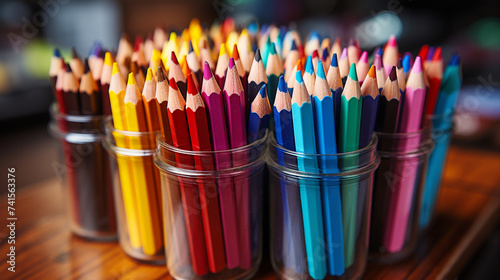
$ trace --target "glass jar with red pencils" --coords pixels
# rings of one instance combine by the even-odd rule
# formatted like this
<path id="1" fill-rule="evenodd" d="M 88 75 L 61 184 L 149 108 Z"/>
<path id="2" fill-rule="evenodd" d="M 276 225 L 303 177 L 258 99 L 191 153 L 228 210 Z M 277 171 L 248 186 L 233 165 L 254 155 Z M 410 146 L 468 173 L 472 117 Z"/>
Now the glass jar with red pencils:
<path id="1" fill-rule="evenodd" d="M 177 279 L 249 279 L 256 273 L 262 259 L 263 237 L 263 192 L 267 183 L 265 159 L 267 135 L 249 144 L 235 149 L 216 151 L 192 151 L 178 148 L 168 144 L 159 138 L 155 162 L 160 172 L 163 203 L 167 267 L 170 274 Z"/>

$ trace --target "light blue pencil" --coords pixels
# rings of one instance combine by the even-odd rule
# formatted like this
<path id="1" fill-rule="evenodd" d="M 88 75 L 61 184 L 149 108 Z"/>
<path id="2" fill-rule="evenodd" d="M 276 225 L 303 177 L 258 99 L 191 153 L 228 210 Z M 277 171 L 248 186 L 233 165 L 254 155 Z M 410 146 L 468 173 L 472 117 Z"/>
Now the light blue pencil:
<path id="1" fill-rule="evenodd" d="M 339 276 L 343 274 L 345 270 L 343 229 L 340 187 L 338 178 L 332 178 L 323 180 L 322 196 L 323 202 L 323 209 L 326 238 L 326 244 L 328 259 L 328 267 L 330 275 Z M 337 150 L 335 130 L 335 124 L 332 93 L 328 85 L 321 59 L 318 63 L 317 74 L 312 94 L 312 98 L 317 149 L 319 154 L 336 154 Z M 337 158 L 329 156 L 328 158 L 322 158 L 320 162 L 323 174 L 339 173 Z"/>
<path id="2" fill-rule="evenodd" d="M 302 179 L 300 181 L 300 194 L 302 207 L 306 252 L 309 272 L 310 276 L 314 279 L 321 279 L 325 278 L 327 272 L 326 257 L 324 247 L 324 234 L 323 221 L 321 207 L 321 193 L 319 184 L 315 181 Z M 297 152 L 309 154 L 316 154 L 315 133 L 311 100 L 306 88 L 300 71 L 297 71 L 292 100 L 292 116 L 294 132 L 295 147 Z M 307 172 L 318 173 L 318 164 L 315 158 L 307 158 L 299 157 L 297 161 L 299 170 Z"/>

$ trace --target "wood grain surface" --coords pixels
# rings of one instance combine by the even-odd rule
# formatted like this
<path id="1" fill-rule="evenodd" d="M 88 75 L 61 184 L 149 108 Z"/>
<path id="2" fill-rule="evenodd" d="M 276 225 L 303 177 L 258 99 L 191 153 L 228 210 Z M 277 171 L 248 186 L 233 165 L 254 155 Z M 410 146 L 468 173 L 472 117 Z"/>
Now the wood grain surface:
<path id="1" fill-rule="evenodd" d="M 500 154 L 473 150 L 451 146 L 442 187 L 438 200 L 435 218 L 428 231 L 421 236 L 417 250 L 413 255 L 398 264 L 386 265 L 368 263 L 363 279 L 453 279 L 468 262 L 500 219 Z M 129 258 L 121 250 L 117 242 L 97 242 L 87 241 L 71 234 L 67 226 L 59 182 L 56 178 L 18 189 L 16 193 L 16 215 L 18 219 L 16 223 L 16 273 L 7 270 L 6 255 L 10 245 L 6 243 L 7 233 L 7 199 L 5 195 L 0 197 L 0 260 L 0 279 L 172 279 L 168 274 L 166 267 L 143 264 Z M 267 257 L 255 279 L 280 279 L 272 270 Z"/>

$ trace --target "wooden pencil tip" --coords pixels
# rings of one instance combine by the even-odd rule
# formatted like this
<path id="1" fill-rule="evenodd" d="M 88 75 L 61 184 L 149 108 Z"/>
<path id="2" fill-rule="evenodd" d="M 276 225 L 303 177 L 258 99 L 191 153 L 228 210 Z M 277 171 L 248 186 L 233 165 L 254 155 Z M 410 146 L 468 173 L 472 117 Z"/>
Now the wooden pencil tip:
<path id="1" fill-rule="evenodd" d="M 220 57 L 226 54 L 227 52 L 225 44 L 226 43 L 222 43 L 220 47 L 219 56 Z"/>
<path id="2" fill-rule="evenodd" d="M 296 67 L 297 67 L 297 71 L 301 71 L 305 70 L 303 68 L 303 64 L 301 59 L 300 58 L 297 62 Z"/>
<path id="3" fill-rule="evenodd" d="M 77 53 L 74 47 L 72 47 L 72 58 L 74 59 L 78 59 L 79 58 Z"/>
<path id="4" fill-rule="evenodd" d="M 318 77 L 324 79 L 326 79 L 326 77 L 323 66 L 322 60 L 320 60 L 318 61 L 317 74 L 316 72 L 317 76 Z"/>
<path id="5" fill-rule="evenodd" d="M 148 67 L 147 71 L 146 80 L 147 81 L 152 81 L 153 74 L 152 69 Z"/>
<path id="6" fill-rule="evenodd" d="M 114 75 L 118 73 L 118 74 L 120 73 L 118 64 L 119 63 L 115 62 L 114 61 L 112 71 L 112 75 Z"/>
<path id="7" fill-rule="evenodd" d="M 375 78 L 376 80 L 376 69 L 374 65 L 372 65 L 369 70 L 368 75 L 371 78 Z"/>
<path id="8" fill-rule="evenodd" d="M 441 47 L 437 47 L 432 58 L 432 61 L 437 61 L 442 60 L 442 52 Z"/>
<path id="9" fill-rule="evenodd" d="M 314 73 L 314 69 L 312 61 L 312 56 L 310 55 L 307 59 L 305 67 L 305 73 L 309 73 L 310 74 Z"/>
<path id="10" fill-rule="evenodd" d="M 106 52 L 105 55 L 104 60 L 104 64 L 109 65 L 107 66 L 112 66 L 113 64 L 113 60 L 112 56 L 110 52 Z"/>
<path id="11" fill-rule="evenodd" d="M 278 83 L 278 90 L 282 92 L 287 92 L 287 85 L 284 78 L 284 75 L 280 75 Z"/>
<path id="12" fill-rule="evenodd" d="M 194 76 L 191 74 L 187 76 L 187 93 L 192 95 L 196 95 L 198 92 L 192 76 Z"/>
<path id="13" fill-rule="evenodd" d="M 130 72 L 128 76 L 128 79 L 127 84 L 130 85 L 135 85 L 136 83 L 135 77 L 133 72 Z"/>
<path id="14" fill-rule="evenodd" d="M 323 50 L 322 57 L 323 60 L 326 60 L 329 54 L 328 50 L 329 49 L 325 47 Z"/>
<path id="15" fill-rule="evenodd" d="M 158 65 L 158 69 L 156 75 L 157 73 L 157 82 L 163 82 L 165 79 L 165 74 L 163 68 L 164 67 L 160 65 L 159 67 Z"/>
<path id="16" fill-rule="evenodd" d="M 234 68 L 235 64 L 234 58 L 231 57 L 229 61 L 229 66 L 227 66 L 231 69 Z"/>
<path id="17" fill-rule="evenodd" d="M 396 81 L 397 79 L 396 72 L 396 68 L 397 67 L 393 66 L 389 75 L 389 77 L 391 81 Z"/>
<path id="18" fill-rule="evenodd" d="M 337 53 L 333 53 L 331 63 L 330 65 L 333 67 L 338 67 Z"/>
<path id="19" fill-rule="evenodd" d="M 240 59 L 239 53 L 238 51 L 237 44 L 234 44 L 233 47 L 232 54 L 232 58 L 234 58 L 236 60 Z"/>
<path id="20" fill-rule="evenodd" d="M 350 67 L 349 76 L 352 80 L 357 81 L 358 81 L 357 73 L 356 71 L 356 67 L 355 63 L 352 63 Z"/>
<path id="21" fill-rule="evenodd" d="M 177 90 L 178 90 L 178 89 L 175 79 L 173 77 L 172 78 L 171 77 L 169 81 L 169 85 L 172 89 Z"/>
<path id="22" fill-rule="evenodd" d="M 204 66 L 203 77 L 204 75 L 204 80 L 208 80 L 212 78 L 213 75 L 212 74 L 210 66 L 208 62 L 206 61 L 205 60 Z"/>
<path id="23" fill-rule="evenodd" d="M 360 60 L 359 58 L 359 62 L 368 63 L 368 53 L 369 52 L 365 51 L 361 54 Z"/>
<path id="24" fill-rule="evenodd" d="M 53 54 L 53 56 L 60 58 L 61 58 L 61 53 L 59 49 L 57 48 L 55 48 Z"/>
<path id="25" fill-rule="evenodd" d="M 179 63 L 176 56 L 174 51 L 172 51 L 171 54 L 171 60 L 174 64 L 179 65 Z"/>
<path id="26" fill-rule="evenodd" d="M 403 66 L 403 62 L 402 58 L 399 58 L 396 66 L 397 66 L 398 69 L 401 69 Z"/>
<path id="27" fill-rule="evenodd" d="M 318 51 L 316 50 L 314 50 L 312 54 L 312 57 L 313 59 L 319 57 Z"/>
<path id="28" fill-rule="evenodd" d="M 422 71 L 422 67 L 421 58 L 420 56 L 417 56 L 415 59 L 413 66 L 411 70 L 412 73 L 420 73 Z"/>
<path id="29" fill-rule="evenodd" d="M 254 56 L 255 61 L 259 62 L 259 60 L 260 62 L 262 58 L 261 57 L 260 49 L 257 49 L 255 53 L 255 58 Z"/>
<path id="30" fill-rule="evenodd" d="M 86 58 L 84 62 L 84 74 L 86 74 L 90 72 L 90 68 L 88 63 L 88 59 Z"/>

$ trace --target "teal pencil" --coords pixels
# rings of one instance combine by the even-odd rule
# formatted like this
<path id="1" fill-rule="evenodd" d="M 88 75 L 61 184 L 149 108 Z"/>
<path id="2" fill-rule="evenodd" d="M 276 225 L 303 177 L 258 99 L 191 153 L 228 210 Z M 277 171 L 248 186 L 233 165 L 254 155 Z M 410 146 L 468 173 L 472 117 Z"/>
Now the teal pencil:
<path id="1" fill-rule="evenodd" d="M 362 94 L 358 80 L 354 62 L 351 66 L 344 90 L 341 99 L 340 126 L 340 144 L 339 149 L 341 153 L 355 151 L 359 148 L 360 125 L 360 121 L 362 110 Z M 341 191 L 342 195 L 342 206 L 344 233 L 344 246 L 346 262 L 346 267 L 353 265 L 355 250 L 356 224 L 358 193 L 358 184 L 347 181 L 343 184 Z M 358 159 L 353 157 L 343 162 L 344 166 L 356 166 Z"/>
<path id="2" fill-rule="evenodd" d="M 320 187 L 318 183 L 314 181 L 309 181 L 302 179 L 300 182 L 300 194 L 302 209 L 306 250 L 307 260 L 310 276 L 314 279 L 323 279 L 326 275 L 327 271 L 326 258 L 324 250 L 324 236 L 323 221 L 321 207 L 321 196 Z M 297 70 L 292 101 L 292 118 L 296 151 L 301 153 L 316 154 L 315 131 L 314 126 L 312 106 L 310 97 L 305 87 L 301 72 Z M 297 160 L 299 170 L 307 172 L 318 172 L 318 164 L 316 159 L 310 159 L 299 157 Z"/>
<path id="3" fill-rule="evenodd" d="M 274 104 L 277 89 L 278 85 L 279 76 L 283 73 L 283 64 L 277 53 L 275 44 L 272 42 L 270 49 L 267 62 L 265 71 L 268 78 L 268 84 L 267 82 L 269 100 L 270 104 Z"/>

